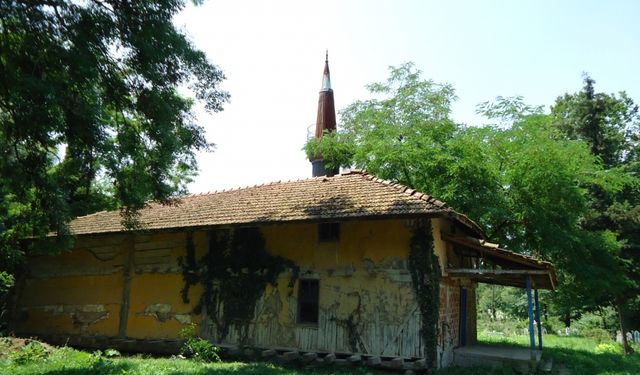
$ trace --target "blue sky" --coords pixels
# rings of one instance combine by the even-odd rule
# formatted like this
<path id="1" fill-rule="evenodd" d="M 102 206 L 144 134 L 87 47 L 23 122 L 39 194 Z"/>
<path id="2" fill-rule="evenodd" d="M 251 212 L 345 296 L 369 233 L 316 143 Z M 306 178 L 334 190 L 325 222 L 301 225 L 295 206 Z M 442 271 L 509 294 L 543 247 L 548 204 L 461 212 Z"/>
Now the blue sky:
<path id="1" fill-rule="evenodd" d="M 596 81 L 596 90 L 612 93 L 623 90 L 640 103 L 640 1 L 345 1 L 257 1 L 207 0 L 201 7 L 190 6 L 174 20 L 228 77 L 223 86 L 233 96 L 222 113 L 209 115 L 198 109 L 198 121 L 207 129 L 207 138 L 217 145 L 215 152 L 198 155 L 201 175 L 189 187 L 193 193 L 276 181 L 310 177 L 311 168 L 301 149 L 306 139 L 308 127 L 313 126 L 321 81 L 325 49 L 329 50 L 332 84 L 338 109 L 368 96 L 364 87 L 367 83 L 385 80 L 390 66 L 412 60 L 428 79 L 452 84 L 459 98 L 453 108 L 454 120 L 479 126 L 484 120 L 475 114 L 475 105 L 499 96 L 522 95 L 529 104 L 550 106 L 557 96 L 581 89 L 583 72 L 588 72 Z"/>

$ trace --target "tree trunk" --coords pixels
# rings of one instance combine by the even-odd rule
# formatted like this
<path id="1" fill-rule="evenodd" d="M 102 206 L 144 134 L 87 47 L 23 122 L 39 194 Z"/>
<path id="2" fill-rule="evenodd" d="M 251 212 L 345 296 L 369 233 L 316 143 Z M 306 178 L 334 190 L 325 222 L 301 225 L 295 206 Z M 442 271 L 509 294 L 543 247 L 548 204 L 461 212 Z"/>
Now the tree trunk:
<path id="1" fill-rule="evenodd" d="M 598 314 L 599 314 L 601 318 L 602 324 L 603 329 L 608 330 L 609 328 L 606 322 L 605 316 L 606 314 L 602 307 L 600 305 L 598 308 Z"/>
<path id="2" fill-rule="evenodd" d="M 629 344 L 627 339 L 626 332 L 624 328 L 624 319 L 623 314 L 624 304 L 621 298 L 617 296 L 616 301 L 616 308 L 618 312 L 620 331 L 622 334 L 623 345 L 625 354 L 630 354 L 634 353 L 634 351 Z"/>
<path id="3" fill-rule="evenodd" d="M 493 285 L 491 285 L 492 294 L 491 305 L 491 309 L 492 321 L 494 321 L 494 323 L 497 319 L 496 310 L 496 303 L 495 290 L 495 286 Z"/>

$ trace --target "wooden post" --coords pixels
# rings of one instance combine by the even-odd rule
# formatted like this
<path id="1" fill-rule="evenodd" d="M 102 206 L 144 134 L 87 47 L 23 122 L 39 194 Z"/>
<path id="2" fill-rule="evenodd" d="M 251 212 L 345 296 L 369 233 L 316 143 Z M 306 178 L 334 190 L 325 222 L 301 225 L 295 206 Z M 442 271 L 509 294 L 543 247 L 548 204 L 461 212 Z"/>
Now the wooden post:
<path id="1" fill-rule="evenodd" d="M 531 276 L 527 276 L 526 281 L 527 299 L 528 303 L 527 308 L 528 306 L 529 326 L 530 346 L 532 351 L 535 350 L 535 341 L 534 326 L 533 319 L 534 321 L 532 298 L 531 285 L 532 283 Z"/>
<path id="2" fill-rule="evenodd" d="M 118 338 L 127 338 L 127 332 L 130 304 L 130 296 L 132 280 L 134 270 L 135 236 L 132 234 L 128 236 L 123 245 L 124 250 L 123 253 L 123 288 L 120 308 L 119 319 Z"/>
<path id="3" fill-rule="evenodd" d="M 536 319 L 537 323 L 538 335 L 538 349 L 542 351 L 542 338 L 541 321 L 541 317 L 540 306 L 539 302 L 538 289 L 536 288 L 534 293 L 535 299 Z"/>

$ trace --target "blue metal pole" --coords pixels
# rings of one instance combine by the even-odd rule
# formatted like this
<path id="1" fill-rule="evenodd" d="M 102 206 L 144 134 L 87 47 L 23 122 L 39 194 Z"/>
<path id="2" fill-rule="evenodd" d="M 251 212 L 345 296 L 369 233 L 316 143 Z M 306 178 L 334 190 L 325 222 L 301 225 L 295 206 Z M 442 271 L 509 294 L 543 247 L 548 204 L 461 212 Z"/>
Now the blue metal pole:
<path id="1" fill-rule="evenodd" d="M 535 350 L 535 341 L 534 326 L 533 319 L 534 321 L 533 312 L 531 286 L 532 285 L 531 276 L 527 276 L 526 281 L 527 296 L 528 304 L 529 328 L 530 344 L 531 350 Z"/>
<path id="2" fill-rule="evenodd" d="M 537 288 L 536 288 L 534 293 L 535 301 L 536 317 L 538 333 L 538 346 L 539 350 L 542 350 L 542 341 L 541 320 L 541 316 L 538 292 Z"/>

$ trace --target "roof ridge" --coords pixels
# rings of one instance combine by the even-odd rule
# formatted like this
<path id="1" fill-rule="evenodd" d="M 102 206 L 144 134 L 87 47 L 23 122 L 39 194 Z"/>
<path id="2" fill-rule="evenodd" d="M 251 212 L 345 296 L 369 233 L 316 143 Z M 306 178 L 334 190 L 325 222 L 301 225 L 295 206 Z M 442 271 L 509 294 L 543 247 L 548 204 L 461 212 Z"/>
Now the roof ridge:
<path id="1" fill-rule="evenodd" d="M 415 197 L 420 200 L 433 204 L 440 208 L 445 209 L 451 209 L 445 202 L 441 201 L 430 195 L 408 186 L 394 181 L 377 177 L 368 173 L 362 173 L 359 171 L 355 173 L 361 174 L 364 178 L 370 176 L 373 178 L 366 178 L 372 181 L 382 185 L 392 187 L 396 189 L 409 196 Z"/>
<path id="2" fill-rule="evenodd" d="M 104 210 L 99 211 L 81 216 L 76 217 L 78 218 L 89 217 L 93 216 L 97 216 L 97 215 L 110 212 L 111 211 Z"/>

